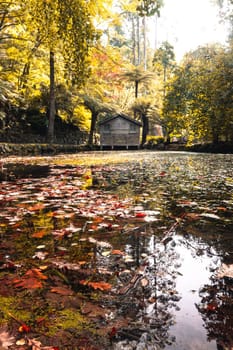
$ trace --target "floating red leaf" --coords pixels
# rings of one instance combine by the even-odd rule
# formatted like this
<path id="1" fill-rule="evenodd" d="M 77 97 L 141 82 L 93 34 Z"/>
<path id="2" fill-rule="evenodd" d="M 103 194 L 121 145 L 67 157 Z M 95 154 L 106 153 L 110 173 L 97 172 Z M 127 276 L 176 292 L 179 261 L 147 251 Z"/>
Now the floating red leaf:
<path id="1" fill-rule="evenodd" d="M 31 328 L 25 324 L 22 324 L 19 328 L 19 332 L 24 333 L 29 333 L 31 330 Z"/>
<path id="2" fill-rule="evenodd" d="M 217 304 L 215 303 L 209 303 L 208 305 L 207 303 L 206 309 L 209 311 L 215 311 L 217 308 Z"/>
<path id="3" fill-rule="evenodd" d="M 114 327 L 112 327 L 111 331 L 109 333 L 109 338 L 111 339 L 115 337 L 117 333 L 117 329 Z"/>
<path id="4" fill-rule="evenodd" d="M 139 218 L 143 218 L 146 217 L 146 213 L 142 212 L 137 212 L 135 215 L 135 217 Z"/>

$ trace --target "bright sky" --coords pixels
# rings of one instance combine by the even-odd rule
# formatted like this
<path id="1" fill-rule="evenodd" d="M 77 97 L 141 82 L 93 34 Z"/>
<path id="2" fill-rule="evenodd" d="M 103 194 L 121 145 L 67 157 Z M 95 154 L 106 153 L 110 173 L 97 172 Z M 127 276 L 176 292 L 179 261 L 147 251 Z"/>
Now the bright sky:
<path id="1" fill-rule="evenodd" d="M 224 44 L 226 37 L 227 31 L 223 24 L 219 24 L 218 7 L 213 5 L 210 0 L 164 0 L 165 5 L 162 10 L 160 18 L 158 19 L 157 30 L 157 48 L 163 41 L 167 41 L 173 45 L 175 50 L 177 60 L 181 59 L 185 52 L 192 50 L 203 44 L 219 42 Z M 151 37 L 155 36 L 152 29 L 151 33 Z"/>

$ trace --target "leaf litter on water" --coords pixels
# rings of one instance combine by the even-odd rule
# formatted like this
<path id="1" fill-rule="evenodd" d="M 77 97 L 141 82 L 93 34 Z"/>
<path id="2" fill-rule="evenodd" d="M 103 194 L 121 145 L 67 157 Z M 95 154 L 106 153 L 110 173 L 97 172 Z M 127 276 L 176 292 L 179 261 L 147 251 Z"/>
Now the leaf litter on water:
<path id="1" fill-rule="evenodd" d="M 215 208 L 226 206 L 229 213 L 232 208 L 232 199 L 222 198 L 223 188 L 217 189 L 218 199 L 206 206 L 206 196 L 210 196 L 214 186 L 223 186 L 220 177 L 216 176 L 217 169 L 213 169 L 213 181 L 206 186 L 207 179 L 203 163 L 198 167 L 187 168 L 189 163 L 180 161 L 178 165 L 166 157 L 166 162 L 146 160 L 142 156 L 141 164 L 136 157 L 135 161 L 124 166 L 118 167 L 119 157 L 102 166 L 100 165 L 94 169 L 96 178 L 101 186 L 94 188 L 86 174 L 88 160 L 81 158 L 85 167 L 80 166 L 72 169 L 58 168 L 54 167 L 51 176 L 39 183 L 33 179 L 26 181 L 17 181 L 19 188 L 15 187 L 12 192 L 18 195 L 10 196 L 12 211 L 8 211 L 8 207 L 4 207 L 4 212 L 8 218 L 12 218 L 12 213 L 16 214 L 16 223 L 20 223 L 24 239 L 40 232 L 41 223 L 35 224 L 40 216 L 50 218 L 49 234 L 38 237 L 32 237 L 34 241 L 30 249 L 25 245 L 28 256 L 34 257 L 39 238 L 43 244 L 47 254 L 44 259 L 48 269 L 49 281 L 45 280 L 47 288 L 48 282 L 52 282 L 56 291 L 65 297 L 66 291 L 61 283 L 63 277 L 67 277 L 66 283 L 70 284 L 71 289 L 81 281 L 85 281 L 86 287 L 96 292 L 111 292 L 104 283 L 119 282 L 117 273 L 113 276 L 104 272 L 103 267 L 109 266 L 109 270 L 119 268 L 122 283 L 132 281 L 127 293 L 141 287 L 146 289 L 149 280 L 149 286 L 151 281 L 147 276 L 138 284 L 133 267 L 137 259 L 150 260 L 150 252 L 139 251 L 146 248 L 141 244 L 140 229 L 149 217 L 153 219 L 148 224 L 151 232 L 166 234 L 173 222 L 185 212 L 186 216 L 178 222 L 185 226 L 196 224 L 194 232 L 198 232 L 198 220 L 201 214 L 208 214 L 204 223 L 207 228 L 211 227 L 208 221 L 222 221 L 210 215 L 216 215 L 221 219 L 225 211 L 220 209 L 216 214 Z M 23 273 L 25 269 L 22 264 L 20 275 L 24 288 L 27 284 Z M 60 270 L 60 276 L 57 272 L 56 279 L 51 273 L 51 265 Z M 138 249 L 137 255 L 132 248 L 132 241 L 137 239 Z M 44 281 L 37 276 L 31 285 L 36 285 Z M 138 206 L 142 215 L 135 219 L 135 209 Z M 167 247 L 174 242 L 173 236 L 177 227 L 172 232 Z M 166 271 L 157 271 L 157 276 L 164 276 L 165 281 Z M 181 182 L 177 181 L 177 167 L 181 178 Z M 158 251 L 157 264 L 163 253 Z M 24 247 L 18 254 L 19 261 L 23 253 Z M 26 206 L 14 207 L 22 201 Z M 152 295 L 147 300 L 156 300 L 156 296 Z M 6 203 L 9 197 L 5 192 L 4 197 Z M 208 208 L 208 212 L 203 213 L 204 205 Z M 25 204 L 25 199 L 30 195 L 31 199 Z M 66 163 L 65 157 L 57 161 Z M 70 221 L 77 229 L 70 227 Z M 76 278 L 79 272 L 83 278 Z M 149 234 L 142 239 L 149 239 Z M 158 207 L 158 213 L 149 213 L 157 210 Z M 30 234 L 24 235 L 27 229 Z M 112 254 L 115 249 L 118 254 Z M 59 278 L 59 284 L 54 283 Z M 38 266 L 36 260 L 34 268 Z M 120 239 L 115 239 L 118 234 Z M 162 293 L 166 293 L 165 287 Z M 185 218 L 189 218 L 186 223 Z"/>

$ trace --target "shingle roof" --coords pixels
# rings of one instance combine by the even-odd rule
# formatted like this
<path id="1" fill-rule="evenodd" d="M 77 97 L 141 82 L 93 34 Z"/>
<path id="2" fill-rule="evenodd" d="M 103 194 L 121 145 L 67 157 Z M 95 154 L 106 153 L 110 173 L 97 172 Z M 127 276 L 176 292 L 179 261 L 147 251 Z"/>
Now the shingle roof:
<path id="1" fill-rule="evenodd" d="M 116 114 L 110 117 L 108 117 L 103 120 L 99 122 L 99 125 L 102 125 L 108 122 L 117 118 L 122 118 L 126 120 L 139 126 L 142 126 L 141 122 L 138 121 L 124 114 L 119 114 L 121 113 L 117 114 Z"/>

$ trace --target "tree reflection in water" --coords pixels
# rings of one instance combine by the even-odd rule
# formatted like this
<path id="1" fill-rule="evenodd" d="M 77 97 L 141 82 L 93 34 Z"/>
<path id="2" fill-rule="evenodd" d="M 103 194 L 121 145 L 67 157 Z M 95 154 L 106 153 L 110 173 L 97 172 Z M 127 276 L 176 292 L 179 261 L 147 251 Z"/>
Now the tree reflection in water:
<path id="1" fill-rule="evenodd" d="M 174 337 L 169 335 L 169 329 L 174 323 L 174 315 L 173 310 L 178 309 L 177 302 L 181 299 L 176 289 L 176 278 L 178 274 L 177 267 L 178 269 L 177 260 L 179 257 L 175 249 L 175 245 L 171 244 L 168 246 L 164 245 L 159 238 L 151 234 L 152 228 L 147 228 L 146 232 L 142 232 L 132 235 L 129 239 L 127 246 L 127 252 L 134 258 L 132 263 L 136 265 L 137 269 L 145 267 L 139 283 L 134 285 L 121 300 L 120 312 L 126 317 L 130 312 L 132 317 L 132 304 L 134 304 L 135 317 L 126 329 L 119 331 L 118 338 L 118 342 L 115 344 L 114 349 L 120 349 L 124 348 L 131 349 L 135 349 L 136 343 L 139 349 L 140 346 L 152 349 L 157 349 L 164 348 L 167 344 L 171 344 L 175 341 Z"/>
<path id="2" fill-rule="evenodd" d="M 212 339 L 216 340 L 218 350 L 233 349 L 233 279 L 226 277 L 218 278 L 214 275 L 211 280 L 211 284 L 207 284 L 200 290 L 199 294 L 201 298 L 201 302 L 196 306 L 201 314 L 204 321 L 207 332 L 208 339 L 212 340 Z"/>

